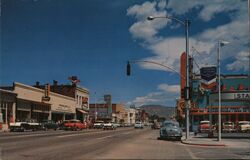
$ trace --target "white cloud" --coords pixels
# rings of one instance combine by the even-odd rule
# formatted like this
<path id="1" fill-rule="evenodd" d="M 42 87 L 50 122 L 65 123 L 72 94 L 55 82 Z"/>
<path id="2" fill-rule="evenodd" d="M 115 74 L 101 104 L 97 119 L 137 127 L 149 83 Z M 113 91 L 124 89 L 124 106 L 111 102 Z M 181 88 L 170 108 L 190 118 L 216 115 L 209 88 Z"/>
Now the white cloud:
<path id="1" fill-rule="evenodd" d="M 133 38 L 142 40 L 146 42 L 147 43 L 154 43 L 160 40 L 160 37 L 156 37 L 158 31 L 166 26 L 168 21 L 159 21 L 157 20 L 153 21 L 149 21 L 148 22 L 147 17 L 152 15 L 157 16 L 166 16 L 167 12 L 161 9 L 157 10 L 157 3 L 160 9 L 161 8 L 165 8 L 162 6 L 164 6 L 163 2 L 160 1 L 159 3 L 153 2 L 146 2 L 141 5 L 135 5 L 127 9 L 127 15 L 132 16 L 134 16 L 137 20 L 137 22 L 132 25 L 129 30 L 133 37 Z"/>
<path id="2" fill-rule="evenodd" d="M 158 62 L 163 64 L 173 69 L 177 72 L 179 72 L 180 63 L 179 65 L 180 57 L 181 53 L 185 52 L 185 39 L 183 38 L 176 37 L 174 38 L 167 38 L 157 43 L 150 46 L 150 48 L 155 55 L 156 56 L 144 58 L 143 60 L 148 60 Z M 207 42 L 207 43 L 190 38 L 190 46 L 192 46 L 196 48 L 202 54 L 207 56 L 215 46 L 215 44 Z M 140 63 L 141 67 L 147 69 L 167 70 L 173 72 L 172 70 L 153 64 L 147 63 Z M 201 56 L 203 55 L 198 55 Z"/>
<path id="3" fill-rule="evenodd" d="M 227 70 L 234 70 L 238 71 L 238 70 L 242 69 L 246 71 L 249 71 L 250 59 L 250 53 L 248 52 L 241 52 L 237 55 L 236 59 L 237 60 L 232 63 L 226 65 L 228 66 L 225 66 L 229 69 Z"/>
<path id="4" fill-rule="evenodd" d="M 180 86 L 178 85 L 172 85 L 164 84 L 160 84 L 159 86 L 158 84 L 158 89 L 171 93 L 179 93 L 180 91 Z"/>
<path id="5" fill-rule="evenodd" d="M 128 106 L 132 104 L 136 105 L 134 106 L 139 106 L 148 104 L 152 104 L 169 105 L 175 105 L 170 103 L 170 102 L 174 102 L 172 101 L 176 99 L 175 98 L 179 97 L 180 90 L 180 86 L 178 85 L 171 85 L 165 84 L 161 84 L 157 86 L 158 91 L 157 92 L 153 92 L 148 94 L 144 96 L 137 97 L 132 101 L 127 103 Z"/>

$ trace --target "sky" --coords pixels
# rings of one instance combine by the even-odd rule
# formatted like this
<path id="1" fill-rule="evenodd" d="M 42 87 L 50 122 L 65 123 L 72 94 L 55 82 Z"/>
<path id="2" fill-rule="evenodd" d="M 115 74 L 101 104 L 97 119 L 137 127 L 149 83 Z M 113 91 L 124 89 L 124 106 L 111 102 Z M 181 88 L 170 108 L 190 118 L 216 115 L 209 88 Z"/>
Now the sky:
<path id="1" fill-rule="evenodd" d="M 112 103 L 122 103 L 128 106 L 132 105 L 139 106 L 147 104 L 155 104 L 169 106 L 175 106 L 176 99 L 180 96 L 180 78 L 178 74 L 168 69 L 148 63 L 139 63 L 131 64 L 132 76 L 126 76 L 126 67 L 127 61 L 138 60 L 145 60 L 154 61 L 179 71 L 180 65 L 179 60 L 180 56 L 185 50 L 185 28 L 182 24 L 170 19 L 156 19 L 152 21 L 147 20 L 147 16 L 168 16 L 175 17 L 182 21 L 189 19 L 191 23 L 189 30 L 190 52 L 199 67 L 207 65 L 216 65 L 217 47 L 218 40 L 223 40 L 231 42 L 221 49 L 221 74 L 249 74 L 250 45 L 248 0 L 162 0 L 156 1 L 134 0 L 7 0 L 1 0 L 1 42 L 0 65 L 0 86 L 10 85 L 14 82 L 19 82 L 33 86 L 37 80 L 42 84 L 51 83 L 55 80 L 60 84 L 70 84 L 68 76 L 76 76 L 81 80 L 80 85 L 90 90 L 90 103 L 103 102 L 103 94 L 112 94 Z M 199 74 L 199 68 L 195 65 L 194 71 Z"/>

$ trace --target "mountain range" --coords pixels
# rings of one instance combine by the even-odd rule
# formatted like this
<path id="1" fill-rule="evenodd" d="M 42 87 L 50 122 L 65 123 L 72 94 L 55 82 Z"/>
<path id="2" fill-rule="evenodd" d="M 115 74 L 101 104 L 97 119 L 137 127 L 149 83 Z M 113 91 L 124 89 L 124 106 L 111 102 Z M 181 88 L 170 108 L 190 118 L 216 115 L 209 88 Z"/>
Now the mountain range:
<path id="1" fill-rule="evenodd" d="M 175 107 L 171 107 L 160 105 L 142 105 L 144 106 L 140 106 L 139 108 L 146 111 L 149 115 L 158 115 L 160 117 L 165 117 L 168 121 L 170 118 L 171 117 L 175 114 L 176 107 L 175 109 Z"/>

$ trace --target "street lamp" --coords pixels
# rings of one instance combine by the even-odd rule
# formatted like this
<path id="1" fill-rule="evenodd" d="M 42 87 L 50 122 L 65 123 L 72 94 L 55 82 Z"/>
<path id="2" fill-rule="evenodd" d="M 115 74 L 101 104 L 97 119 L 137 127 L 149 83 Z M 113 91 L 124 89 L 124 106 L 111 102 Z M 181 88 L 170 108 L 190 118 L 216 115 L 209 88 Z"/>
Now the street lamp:
<path id="1" fill-rule="evenodd" d="M 218 104 L 219 102 L 218 111 L 218 141 L 221 141 L 221 81 L 220 76 L 221 78 L 220 73 L 220 62 L 221 52 L 220 54 L 221 47 L 226 46 L 224 45 L 229 44 L 229 42 L 220 40 L 218 42 L 218 55 L 217 59 L 218 63 L 217 70 L 218 68 Z"/>
<path id="2" fill-rule="evenodd" d="M 185 39 L 186 37 L 186 86 L 184 90 L 185 96 L 185 100 L 186 116 L 185 114 L 186 120 L 186 140 L 190 139 L 189 138 L 189 113 L 190 99 L 189 94 L 190 96 L 189 90 L 190 92 L 189 81 L 189 30 L 190 20 L 186 19 L 185 21 L 180 20 L 174 17 L 166 16 L 158 16 L 156 17 L 150 16 L 146 19 L 151 20 L 153 20 L 158 18 L 162 18 L 171 19 L 176 21 L 185 26 L 186 35 Z"/>
<path id="3" fill-rule="evenodd" d="M 131 61 L 128 61 L 127 64 L 127 76 L 130 76 L 131 74 L 131 64 L 129 63 L 149 63 L 157 65 L 163 67 L 168 68 L 166 69 L 171 70 L 176 73 L 180 75 L 179 76 L 183 78 L 184 79 L 186 79 L 185 76 L 184 76 L 174 69 L 169 66 L 168 65 L 159 63 L 154 61 L 146 60 L 135 60 Z"/>

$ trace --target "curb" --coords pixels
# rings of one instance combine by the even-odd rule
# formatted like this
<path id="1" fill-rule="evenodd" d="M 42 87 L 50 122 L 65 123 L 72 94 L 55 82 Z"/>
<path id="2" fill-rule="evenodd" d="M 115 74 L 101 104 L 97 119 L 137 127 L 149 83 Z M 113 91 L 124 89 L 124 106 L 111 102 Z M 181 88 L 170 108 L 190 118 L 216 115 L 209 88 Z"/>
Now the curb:
<path id="1" fill-rule="evenodd" d="M 212 144 L 200 143 L 186 142 L 182 140 L 181 139 L 181 143 L 188 145 L 202 146 L 215 146 L 224 147 L 227 145 L 223 144 Z"/>

